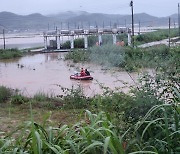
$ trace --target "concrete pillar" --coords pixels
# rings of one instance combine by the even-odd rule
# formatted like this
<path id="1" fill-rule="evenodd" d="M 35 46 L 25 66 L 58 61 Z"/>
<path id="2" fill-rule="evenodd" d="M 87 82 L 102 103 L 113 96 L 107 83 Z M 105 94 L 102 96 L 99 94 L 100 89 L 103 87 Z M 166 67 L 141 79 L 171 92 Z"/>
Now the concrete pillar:
<path id="1" fill-rule="evenodd" d="M 116 44 L 117 40 L 116 34 L 113 34 L 113 44 L 117 45 Z"/>
<path id="2" fill-rule="evenodd" d="M 132 45 L 131 44 L 131 35 L 132 34 L 128 33 L 128 46 Z"/>
<path id="3" fill-rule="evenodd" d="M 75 36 L 71 35 L 71 41 L 70 39 L 71 45 L 71 49 L 75 48 L 74 47 L 74 37 Z"/>
<path id="4" fill-rule="evenodd" d="M 60 36 L 59 39 L 60 48 L 61 50 L 61 45 L 63 45 L 63 36 Z M 61 40 L 61 38 L 62 38 L 62 39 Z"/>
<path id="5" fill-rule="evenodd" d="M 47 36 L 44 36 L 44 48 L 47 49 Z"/>
<path id="6" fill-rule="evenodd" d="M 84 48 L 86 48 L 87 50 L 88 46 L 88 40 L 87 35 L 84 35 Z"/>
<path id="7" fill-rule="evenodd" d="M 98 37 L 99 42 L 98 42 L 101 47 L 102 43 L 102 34 L 99 34 Z"/>
<path id="8" fill-rule="evenodd" d="M 57 39 L 57 48 L 59 51 L 60 47 L 60 36 L 58 36 Z"/>

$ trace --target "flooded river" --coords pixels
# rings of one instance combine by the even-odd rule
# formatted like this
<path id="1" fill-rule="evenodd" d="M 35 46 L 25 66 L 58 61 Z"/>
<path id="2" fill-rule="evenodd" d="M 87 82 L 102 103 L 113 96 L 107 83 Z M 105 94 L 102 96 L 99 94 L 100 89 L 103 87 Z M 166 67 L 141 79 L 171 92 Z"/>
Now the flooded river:
<path id="1" fill-rule="evenodd" d="M 44 46 L 43 35 L 41 34 L 22 34 L 24 33 L 20 34 L 18 33 L 16 34 L 6 34 L 5 44 L 7 49 L 10 48 L 14 48 L 23 49 L 27 48 L 42 47 Z M 3 38 L 4 37 L 0 36 L 0 48 L 1 50 L 4 46 L 4 43 Z"/>
<path id="2" fill-rule="evenodd" d="M 12 60 L 0 61 L 0 84 L 15 89 L 19 89 L 24 95 L 28 96 L 32 96 L 38 92 L 42 92 L 46 93 L 50 95 L 62 95 L 63 93 L 61 89 L 58 85 L 67 88 L 78 87 L 82 88 L 86 96 L 92 96 L 96 94 L 101 94 L 102 92 L 101 84 L 111 89 L 120 88 L 126 93 L 129 89 L 126 84 L 127 82 L 129 86 L 134 84 L 134 80 L 136 81 L 138 77 L 138 73 L 133 73 L 129 74 L 126 72 L 119 72 L 113 69 L 108 70 L 92 64 L 74 64 L 68 61 L 64 61 L 64 57 L 66 53 L 45 53 L 41 54 L 29 55 L 18 59 Z M 73 80 L 68 77 L 76 71 L 79 71 L 81 67 L 88 68 L 91 74 L 95 78 L 91 81 L 81 81 Z"/>

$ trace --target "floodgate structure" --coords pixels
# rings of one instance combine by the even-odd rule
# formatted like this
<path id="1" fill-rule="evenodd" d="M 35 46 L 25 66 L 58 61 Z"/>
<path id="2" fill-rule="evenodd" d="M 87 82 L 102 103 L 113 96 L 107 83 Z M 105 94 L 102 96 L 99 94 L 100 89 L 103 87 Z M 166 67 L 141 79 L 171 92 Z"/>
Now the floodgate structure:
<path id="1" fill-rule="evenodd" d="M 59 30 L 57 29 L 53 31 L 48 31 L 44 32 L 43 36 L 44 38 L 44 46 L 45 50 L 52 49 L 57 50 L 61 50 L 62 48 L 63 40 L 69 40 L 70 42 L 70 48 L 73 49 L 74 47 L 74 41 L 77 36 L 83 38 L 84 40 L 84 47 L 85 49 L 88 48 L 88 36 L 92 36 L 93 35 L 98 37 L 98 42 L 97 40 L 96 45 L 100 45 L 103 43 L 102 36 L 103 35 L 112 35 L 113 40 L 113 44 L 117 44 L 118 43 L 117 39 L 117 35 L 122 34 L 127 34 L 128 40 L 128 45 L 132 44 L 131 43 L 131 31 L 129 28 L 125 28 L 121 27 L 123 28 L 102 28 L 100 29 L 96 28 L 85 30 L 87 29 L 82 29 L 64 30 Z"/>

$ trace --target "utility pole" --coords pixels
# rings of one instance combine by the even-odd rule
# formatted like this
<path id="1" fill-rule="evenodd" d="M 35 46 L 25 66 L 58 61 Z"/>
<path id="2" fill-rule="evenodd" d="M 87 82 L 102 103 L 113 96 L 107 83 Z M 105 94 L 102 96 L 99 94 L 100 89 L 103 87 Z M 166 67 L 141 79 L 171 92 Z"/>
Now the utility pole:
<path id="1" fill-rule="evenodd" d="M 176 23 L 174 19 L 174 29 L 176 29 Z"/>
<path id="2" fill-rule="evenodd" d="M 5 36 L 5 29 L 3 29 L 3 37 L 4 47 L 4 51 L 6 49 Z"/>
<path id="3" fill-rule="evenodd" d="M 48 24 L 48 32 L 49 30 L 49 22 Z"/>
<path id="4" fill-rule="evenodd" d="M 132 45 L 134 48 L 134 15 L 133 4 L 133 0 L 130 2 L 130 3 L 132 14 Z"/>
<path id="5" fill-rule="evenodd" d="M 140 33 L 141 24 L 139 20 L 139 36 L 141 32 Z"/>
<path id="6" fill-rule="evenodd" d="M 180 36 L 180 4 L 178 2 L 178 21 L 179 33 L 179 38 Z"/>
<path id="7" fill-rule="evenodd" d="M 125 27 L 127 28 L 126 18 L 125 21 Z"/>
<path id="8" fill-rule="evenodd" d="M 170 34 L 171 22 L 171 18 L 169 16 L 169 49 L 170 47 Z"/>

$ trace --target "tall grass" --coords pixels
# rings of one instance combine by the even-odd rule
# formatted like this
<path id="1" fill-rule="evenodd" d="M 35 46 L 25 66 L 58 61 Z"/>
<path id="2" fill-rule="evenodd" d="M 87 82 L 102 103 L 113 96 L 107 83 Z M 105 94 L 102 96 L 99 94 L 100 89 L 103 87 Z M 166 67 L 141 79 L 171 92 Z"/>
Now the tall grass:
<path id="1" fill-rule="evenodd" d="M 139 48 L 133 49 L 129 47 L 121 47 L 108 44 L 107 45 L 99 46 L 94 46 L 90 48 L 86 51 L 82 50 L 76 50 L 73 52 L 68 53 L 65 58 L 66 59 L 72 59 L 74 63 L 75 62 L 83 62 L 85 61 L 95 63 L 104 66 L 109 66 L 118 67 L 124 69 L 128 71 L 136 71 L 141 68 L 159 68 L 159 70 L 165 68 L 171 68 L 166 66 L 168 66 L 168 65 L 175 69 L 174 71 L 180 70 L 179 69 L 179 67 L 180 63 L 178 59 L 180 55 L 180 47 L 173 47 L 169 49 L 166 45 L 161 45 L 152 47 L 144 48 L 146 49 Z"/>
<path id="2" fill-rule="evenodd" d="M 4 86 L 0 86 L 0 103 L 5 103 L 7 100 L 8 102 L 8 100 L 12 95 L 12 90 L 11 89 Z"/>
<path id="3" fill-rule="evenodd" d="M 165 45 L 158 45 L 160 46 L 149 47 L 144 49 L 140 48 L 133 49 L 129 48 L 126 48 L 126 62 L 125 69 L 129 71 L 133 71 L 138 69 L 139 68 L 154 68 L 158 67 L 163 66 L 169 61 L 172 60 L 172 57 L 176 57 L 177 55 L 177 53 L 172 53 L 169 51 L 174 49 L 170 49 Z"/>
<path id="4" fill-rule="evenodd" d="M 71 127 L 64 125 L 59 128 L 55 128 L 50 126 L 47 127 L 36 123 L 33 119 L 33 115 L 31 121 L 20 127 L 14 132 L 20 131 L 17 136 L 16 140 L 12 140 L 12 134 L 7 135 L 4 139 L 0 139 L 0 153 L 49 153 L 47 154 L 55 153 L 80 154 L 89 153 L 87 154 L 102 153 L 108 154 L 111 153 L 115 154 L 132 153 L 176 153 L 180 152 L 179 146 L 180 142 L 179 124 L 180 116 L 179 109 L 169 104 L 165 105 L 160 105 L 152 107 L 143 118 L 142 120 L 136 123 L 135 127 L 130 128 L 134 130 L 135 138 L 129 138 L 125 140 L 125 136 L 127 135 L 129 130 L 120 135 L 117 133 L 116 128 L 111 121 L 110 116 L 101 111 L 98 115 L 90 113 L 90 111 L 86 110 L 85 115 L 85 119 L 79 123 L 77 123 Z"/>
<path id="5" fill-rule="evenodd" d="M 165 39 L 169 37 L 169 30 L 167 29 L 163 30 L 158 30 L 154 32 L 150 32 L 145 34 L 138 35 L 136 38 L 136 43 L 140 44 L 147 43 L 155 41 L 159 41 Z M 178 29 L 172 29 L 171 32 L 170 37 L 174 37 L 178 36 Z"/>
<path id="6" fill-rule="evenodd" d="M 73 60 L 74 63 L 80 62 L 81 60 L 81 62 L 85 61 L 89 61 L 89 53 L 88 52 L 84 50 L 77 49 L 72 52 L 67 52 L 69 53 L 65 56 L 65 60 Z"/>
<path id="7" fill-rule="evenodd" d="M 36 123 L 32 120 L 25 125 L 19 128 L 21 132 L 16 140 L 19 142 L 14 142 L 11 139 L 11 135 L 7 135 L 5 139 L 0 139 L 0 153 L 13 153 L 11 152 L 18 153 L 48 153 L 48 154 L 55 153 L 57 154 L 62 153 L 72 154 L 95 153 L 124 153 L 124 149 L 123 147 L 121 138 L 119 138 L 115 132 L 113 124 L 109 120 L 104 112 L 102 112 L 97 115 L 87 111 L 85 113 L 85 118 L 83 122 L 78 123 L 71 127 L 64 125 L 59 128 L 48 127 L 46 128 Z"/>
<path id="8" fill-rule="evenodd" d="M 101 46 L 95 46 L 89 49 L 88 51 L 90 54 L 89 58 L 91 62 L 96 63 L 101 65 L 110 66 L 123 67 L 125 62 L 125 54 L 124 49 L 119 46 L 116 46 L 109 44 Z"/>
<path id="9" fill-rule="evenodd" d="M 180 146 L 179 148 L 180 142 L 180 132 L 179 125 L 180 119 L 179 106 L 175 106 L 171 104 L 162 104 L 164 105 L 160 105 L 152 107 L 147 113 L 144 118 L 140 122 L 136 124 L 135 129 L 136 139 L 137 139 L 139 143 L 137 145 L 133 144 L 132 145 L 134 146 L 128 145 L 135 151 L 137 151 L 150 150 L 157 153 L 179 153 L 180 151 Z"/>
<path id="10" fill-rule="evenodd" d="M 22 57 L 22 52 L 20 50 L 16 49 L 5 49 L 7 50 L 0 49 L 0 59 L 8 59 L 13 58 Z"/>

